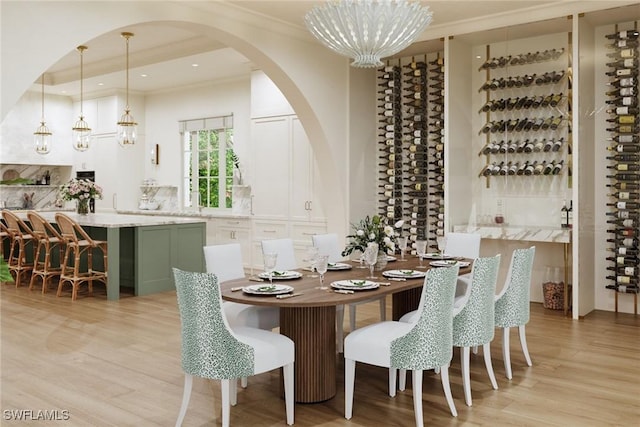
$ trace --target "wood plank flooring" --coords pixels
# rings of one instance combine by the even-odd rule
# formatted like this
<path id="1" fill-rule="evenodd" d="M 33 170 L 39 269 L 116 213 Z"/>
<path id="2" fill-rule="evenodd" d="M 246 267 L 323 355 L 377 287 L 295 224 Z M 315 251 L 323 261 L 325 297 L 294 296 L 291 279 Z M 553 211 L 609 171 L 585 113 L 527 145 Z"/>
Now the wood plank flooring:
<path id="1" fill-rule="evenodd" d="M 2 425 L 127 426 L 173 426 L 182 399 L 183 375 L 180 364 L 180 324 L 174 291 L 143 297 L 126 297 L 116 302 L 107 301 L 104 289 L 98 285 L 92 298 L 81 292 L 77 301 L 72 303 L 69 292 L 57 299 L 53 288 L 46 294 L 3 283 L 0 287 L 1 305 L 1 393 Z M 534 367 L 526 367 L 520 350 L 516 332 L 511 335 L 513 381 L 505 379 L 501 351 L 501 335 L 498 330 L 492 348 L 494 368 L 500 389 L 492 390 L 480 354 L 471 358 L 473 407 L 467 407 L 464 402 L 460 374 L 459 352 L 455 352 L 450 373 L 454 398 L 459 415 L 456 419 L 450 416 L 438 376 L 425 372 L 423 394 L 425 424 L 435 426 L 640 426 L 640 319 L 632 315 L 596 312 L 579 321 L 563 317 L 561 312 L 546 310 L 539 304 L 532 304 L 532 317 L 526 331 Z M 357 364 L 353 419 L 344 420 L 343 365 L 340 354 L 337 358 L 339 372 L 337 397 L 321 404 L 296 404 L 295 426 L 415 426 L 411 387 L 394 398 L 388 397 L 386 369 Z M 286 426 L 284 404 L 280 396 L 281 381 L 278 372 L 251 377 L 248 389 L 239 389 L 237 406 L 231 409 L 231 426 Z M 196 379 L 184 426 L 220 426 L 220 391 L 218 382 Z M 12 410 L 68 411 L 69 419 L 64 421 L 20 421 L 9 419 Z M 358 325 L 378 321 L 378 303 L 358 306 Z"/>

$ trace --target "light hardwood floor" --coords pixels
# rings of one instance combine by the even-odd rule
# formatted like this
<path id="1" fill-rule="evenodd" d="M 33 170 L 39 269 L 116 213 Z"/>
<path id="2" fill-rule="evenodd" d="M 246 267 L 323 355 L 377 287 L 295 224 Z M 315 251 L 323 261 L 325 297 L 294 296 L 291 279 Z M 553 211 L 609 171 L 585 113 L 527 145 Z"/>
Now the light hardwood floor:
<path id="1" fill-rule="evenodd" d="M 81 292 L 77 301 L 72 302 L 69 293 L 57 299 L 53 289 L 47 294 L 1 284 L 1 425 L 138 426 L 173 426 L 181 403 L 183 379 L 180 363 L 180 324 L 174 291 L 143 297 L 126 297 L 116 302 L 107 301 L 104 290 L 99 287 L 92 298 Z M 425 373 L 423 392 L 425 424 L 433 426 L 640 426 L 640 319 L 631 315 L 596 312 L 579 321 L 564 318 L 560 312 L 546 310 L 539 304 L 532 304 L 532 317 L 527 329 L 529 348 L 535 366 L 527 367 L 521 354 L 516 332 L 512 333 L 513 381 L 504 377 L 501 352 L 501 336 L 498 332 L 492 346 L 493 361 L 500 390 L 491 389 L 481 356 L 472 356 L 471 367 L 473 407 L 464 404 L 457 350 L 450 371 L 454 398 L 459 414 L 456 419 L 450 416 L 438 377 L 431 372 Z M 296 426 L 413 426 L 414 418 L 411 387 L 394 398 L 387 397 L 387 373 L 385 369 L 357 364 L 354 413 L 351 421 L 344 420 L 342 361 L 340 354 L 338 392 L 335 398 L 321 404 L 296 404 Z M 231 426 L 286 426 L 284 404 L 279 393 L 281 382 L 279 374 L 275 372 L 250 378 L 248 389 L 239 389 L 238 405 L 231 409 Z M 220 391 L 218 382 L 196 379 L 184 426 L 220 426 Z M 10 410 L 67 410 L 70 418 L 65 421 L 8 421 Z M 378 303 L 358 306 L 358 324 L 363 325 L 377 320 Z"/>

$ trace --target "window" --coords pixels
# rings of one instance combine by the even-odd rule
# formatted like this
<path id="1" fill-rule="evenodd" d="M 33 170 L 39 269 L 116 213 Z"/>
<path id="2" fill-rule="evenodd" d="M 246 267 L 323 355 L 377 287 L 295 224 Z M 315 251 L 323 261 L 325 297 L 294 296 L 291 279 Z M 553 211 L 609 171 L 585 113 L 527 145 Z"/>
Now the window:
<path id="1" fill-rule="evenodd" d="M 180 122 L 180 127 L 183 151 L 183 203 L 185 207 L 204 208 L 216 208 L 227 209 L 231 208 L 232 198 L 233 173 L 237 158 L 233 150 L 233 115 L 228 115 Z"/>

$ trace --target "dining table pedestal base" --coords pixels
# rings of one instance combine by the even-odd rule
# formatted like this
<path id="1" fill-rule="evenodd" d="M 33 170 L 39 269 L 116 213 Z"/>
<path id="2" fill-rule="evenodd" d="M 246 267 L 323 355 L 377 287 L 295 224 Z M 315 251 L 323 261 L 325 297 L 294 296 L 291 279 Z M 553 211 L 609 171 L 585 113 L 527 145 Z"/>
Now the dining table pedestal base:
<path id="1" fill-rule="evenodd" d="M 325 401 L 332 398 L 336 395 L 336 306 L 324 306 L 320 307 L 280 307 L 280 333 L 292 339 L 295 344 L 295 401 L 299 403 L 313 403 Z"/>

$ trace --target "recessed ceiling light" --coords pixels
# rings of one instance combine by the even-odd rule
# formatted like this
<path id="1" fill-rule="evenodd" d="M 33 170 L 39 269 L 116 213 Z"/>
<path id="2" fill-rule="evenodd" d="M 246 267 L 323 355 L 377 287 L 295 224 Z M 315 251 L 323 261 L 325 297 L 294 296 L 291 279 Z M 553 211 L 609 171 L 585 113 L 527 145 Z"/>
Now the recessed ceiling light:
<path id="1" fill-rule="evenodd" d="M 476 59 L 481 59 L 481 56 L 480 55 L 476 55 Z"/>
<path id="2" fill-rule="evenodd" d="M 199 64 L 195 63 L 194 64 L 193 62 L 192 67 L 194 67 L 194 68 L 199 66 Z"/>
<path id="3" fill-rule="evenodd" d="M 144 78 L 148 76 L 147 74 L 141 74 L 140 76 Z"/>
<path id="4" fill-rule="evenodd" d="M 101 82 L 100 83 L 99 81 L 98 86 L 102 86 L 105 84 Z"/>

